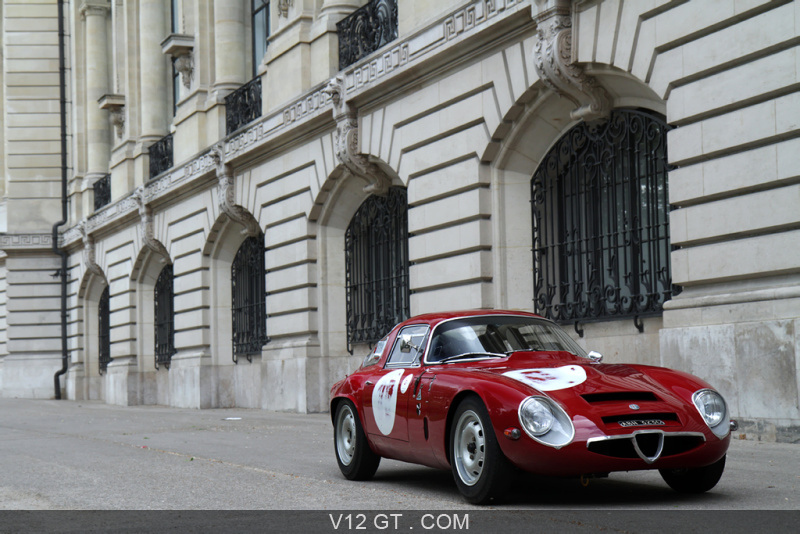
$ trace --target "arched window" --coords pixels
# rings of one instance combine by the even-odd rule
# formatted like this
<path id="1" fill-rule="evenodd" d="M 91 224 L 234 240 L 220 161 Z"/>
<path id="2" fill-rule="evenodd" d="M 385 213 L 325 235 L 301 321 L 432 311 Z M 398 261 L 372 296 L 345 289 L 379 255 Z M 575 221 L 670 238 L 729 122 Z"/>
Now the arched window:
<path id="1" fill-rule="evenodd" d="M 238 363 L 238 356 L 245 356 L 251 363 L 253 354 L 259 354 L 262 348 L 268 341 L 266 320 L 265 257 L 264 237 L 262 233 L 256 237 L 248 237 L 240 247 L 236 254 L 231 268 L 232 302 L 233 360 Z"/>
<path id="2" fill-rule="evenodd" d="M 373 195 L 363 202 L 352 219 L 345 234 L 347 330 L 348 351 L 354 344 L 379 341 L 396 323 L 408 318 L 410 309 L 409 296 L 408 221 L 407 193 L 404 188 L 392 187 L 386 196 Z"/>
<path id="3" fill-rule="evenodd" d="M 156 282 L 154 291 L 155 343 L 155 366 L 157 370 L 162 365 L 169 369 L 172 356 L 176 353 L 174 342 L 174 283 L 173 266 L 169 264 L 163 268 Z"/>
<path id="4" fill-rule="evenodd" d="M 619 317 L 633 317 L 641 331 L 640 316 L 661 313 L 663 303 L 674 295 L 670 269 L 670 258 L 667 144 L 667 123 L 653 114 L 630 110 L 615 110 L 607 121 L 578 124 L 559 140 L 544 158 L 531 181 L 532 195 L 534 283 L 534 305 L 537 312 L 560 323 L 576 323 Z"/>
<path id="5" fill-rule="evenodd" d="M 110 351 L 110 301 L 109 286 L 106 286 L 100 298 L 98 305 L 98 342 L 99 368 L 100 374 L 106 371 L 108 365 L 111 360 Z"/>

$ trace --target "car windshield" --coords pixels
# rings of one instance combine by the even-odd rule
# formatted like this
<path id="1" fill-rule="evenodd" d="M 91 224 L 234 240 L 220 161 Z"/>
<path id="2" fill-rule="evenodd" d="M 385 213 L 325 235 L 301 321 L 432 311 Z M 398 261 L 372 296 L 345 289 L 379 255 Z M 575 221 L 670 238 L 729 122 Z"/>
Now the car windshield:
<path id="1" fill-rule="evenodd" d="M 457 360 L 460 355 L 479 357 L 483 354 L 489 357 L 510 354 L 517 351 L 565 351 L 578 356 L 586 357 L 586 351 L 558 326 L 548 321 L 531 317 L 491 315 L 464 318 L 447 321 L 439 325 L 434 331 L 430 353 L 426 360 L 431 363 L 448 359 Z"/>

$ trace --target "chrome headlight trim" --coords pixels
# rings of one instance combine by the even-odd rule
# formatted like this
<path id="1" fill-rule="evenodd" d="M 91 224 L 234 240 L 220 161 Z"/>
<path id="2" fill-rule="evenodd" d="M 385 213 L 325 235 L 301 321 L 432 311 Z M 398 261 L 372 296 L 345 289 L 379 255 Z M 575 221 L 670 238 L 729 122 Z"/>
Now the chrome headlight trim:
<path id="1" fill-rule="evenodd" d="M 575 435 L 575 430 L 570 417 L 562 407 L 551 399 L 544 396 L 530 396 L 523 399 L 518 408 L 518 417 L 520 424 L 527 435 L 534 440 L 545 445 L 559 449 L 571 443 Z M 530 402 L 534 402 L 548 409 L 552 415 L 553 419 L 547 430 L 539 433 L 535 433 L 528 427 L 523 416 L 523 407 Z"/>
<path id="2" fill-rule="evenodd" d="M 712 389 L 705 388 L 697 391 L 692 395 L 692 401 L 702 418 L 709 428 L 718 438 L 722 439 L 726 437 L 730 431 L 730 415 L 725 401 L 721 394 Z M 720 406 L 714 411 L 717 413 L 709 413 L 706 408 L 710 405 L 709 402 L 713 404 L 717 404 Z"/>

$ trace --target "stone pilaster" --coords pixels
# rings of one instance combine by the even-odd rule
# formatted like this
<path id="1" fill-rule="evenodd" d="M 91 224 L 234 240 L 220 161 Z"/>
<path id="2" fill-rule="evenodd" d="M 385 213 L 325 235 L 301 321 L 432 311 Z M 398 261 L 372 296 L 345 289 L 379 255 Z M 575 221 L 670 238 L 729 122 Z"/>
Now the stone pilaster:
<path id="1" fill-rule="evenodd" d="M 84 0 L 79 10 L 84 24 L 86 46 L 85 51 L 86 77 L 86 110 L 87 166 L 83 186 L 84 190 L 90 189 L 95 182 L 107 174 L 111 145 L 110 124 L 106 112 L 99 105 L 104 95 L 110 93 L 108 51 L 107 19 L 110 12 L 110 4 L 105 0 Z M 84 213 L 92 213 L 91 195 L 84 195 Z"/>
<path id="2" fill-rule="evenodd" d="M 161 0 L 140 0 L 139 5 L 140 49 L 140 86 L 141 102 L 139 103 L 141 116 L 141 133 L 146 145 L 166 135 L 171 114 L 168 108 L 167 65 L 160 44 L 168 34 L 167 22 L 170 18 L 166 8 L 166 3 Z"/>

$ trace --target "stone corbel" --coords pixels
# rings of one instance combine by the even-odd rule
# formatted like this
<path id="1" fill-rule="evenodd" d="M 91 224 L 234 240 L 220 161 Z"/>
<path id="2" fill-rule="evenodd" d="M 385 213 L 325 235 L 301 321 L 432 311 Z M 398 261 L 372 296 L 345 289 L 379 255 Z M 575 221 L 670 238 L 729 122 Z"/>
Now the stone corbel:
<path id="1" fill-rule="evenodd" d="M 105 277 L 101 267 L 96 262 L 94 238 L 90 234 L 87 229 L 87 222 L 86 219 L 77 224 L 83 241 L 83 262 L 86 270 L 98 276 Z"/>
<path id="2" fill-rule="evenodd" d="M 220 210 L 224 213 L 232 220 L 240 224 L 244 227 L 243 233 L 250 237 L 258 237 L 261 233 L 260 226 L 254 216 L 241 206 L 235 203 L 234 176 L 232 165 L 225 161 L 225 156 L 224 143 L 220 142 L 212 147 L 211 157 L 215 163 L 218 182 L 218 203 Z"/>
<path id="3" fill-rule="evenodd" d="M 178 34 L 170 34 L 161 44 L 163 54 L 171 56 L 174 61 L 175 68 L 181 75 L 182 83 L 186 89 L 190 89 L 193 73 L 193 53 L 194 39 L 192 35 Z"/>
<path id="4" fill-rule="evenodd" d="M 125 100 L 124 95 L 112 94 L 106 94 L 101 97 L 98 102 L 100 109 L 107 110 L 109 111 L 111 124 L 115 127 L 115 131 L 118 138 L 121 139 L 124 132 L 125 114 L 124 116 Z"/>
<path id="5" fill-rule="evenodd" d="M 293 0 L 279 0 L 278 5 L 279 15 L 288 18 L 288 13 L 289 9 L 293 4 Z"/>
<path id="6" fill-rule="evenodd" d="M 386 195 L 391 184 L 391 179 L 374 163 L 370 162 L 364 154 L 358 152 L 358 141 L 359 131 L 357 110 L 346 101 L 344 80 L 343 76 L 337 76 L 329 81 L 323 92 L 331 97 L 334 105 L 334 119 L 337 125 L 337 130 L 335 138 L 335 146 L 337 159 L 353 174 L 368 182 L 363 191 L 371 194 Z"/>
<path id="7" fill-rule="evenodd" d="M 536 0 L 538 12 L 535 18 L 537 23 L 537 40 L 534 49 L 534 66 L 539 77 L 544 83 L 558 94 L 572 101 L 577 106 L 571 113 L 572 119 L 588 121 L 608 117 L 611 107 L 611 99 L 605 90 L 594 77 L 586 74 L 581 66 L 572 61 L 572 13 L 570 0 Z"/>
<path id="8" fill-rule="evenodd" d="M 145 186 L 139 186 L 135 191 L 133 196 L 138 206 L 140 217 L 140 227 L 143 246 L 149 249 L 153 252 L 159 255 L 159 260 L 162 264 L 169 262 L 169 254 L 164 245 L 155 238 L 153 215 L 152 209 L 147 205 L 146 190 Z"/>

